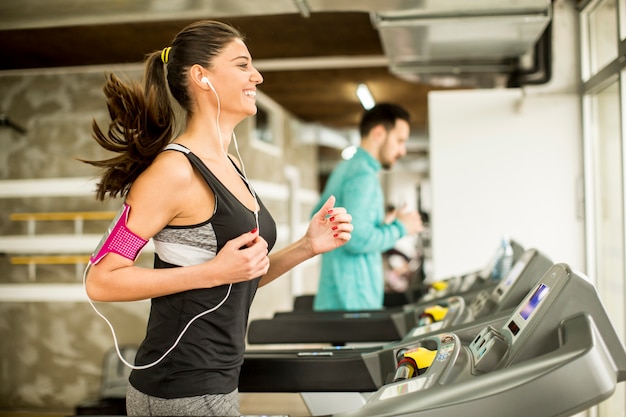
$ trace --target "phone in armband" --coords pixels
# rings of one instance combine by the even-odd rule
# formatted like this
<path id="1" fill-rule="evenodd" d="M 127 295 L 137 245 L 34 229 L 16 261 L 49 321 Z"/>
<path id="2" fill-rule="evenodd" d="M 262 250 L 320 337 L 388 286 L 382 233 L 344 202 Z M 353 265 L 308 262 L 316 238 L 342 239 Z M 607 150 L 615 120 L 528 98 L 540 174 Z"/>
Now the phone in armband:
<path id="1" fill-rule="evenodd" d="M 109 226 L 90 258 L 90 264 L 95 265 L 106 255 L 112 252 L 134 261 L 148 241 L 137 235 L 128 229 L 127 224 L 130 208 L 128 204 L 124 203 Z"/>

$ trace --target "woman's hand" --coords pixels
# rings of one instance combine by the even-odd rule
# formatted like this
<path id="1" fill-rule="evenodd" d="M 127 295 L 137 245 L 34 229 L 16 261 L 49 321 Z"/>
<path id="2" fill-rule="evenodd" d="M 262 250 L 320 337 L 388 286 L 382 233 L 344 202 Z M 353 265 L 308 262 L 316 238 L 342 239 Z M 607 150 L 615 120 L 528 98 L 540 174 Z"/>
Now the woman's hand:
<path id="1" fill-rule="evenodd" d="M 215 276 L 221 276 L 223 281 L 221 284 L 228 283 L 242 282 L 260 277 L 266 274 L 269 268 L 268 247 L 267 243 L 259 234 L 258 230 L 245 233 L 227 242 L 212 261 L 210 261 L 206 264 L 212 264 L 211 268 L 216 268 L 221 272 Z"/>
<path id="2" fill-rule="evenodd" d="M 304 237 L 314 255 L 320 254 L 337 248 L 343 245 L 350 240 L 353 227 L 351 223 L 352 217 L 343 207 L 334 207 L 335 201 L 335 197 L 331 195 L 320 210 L 313 216 L 306 233 Z"/>

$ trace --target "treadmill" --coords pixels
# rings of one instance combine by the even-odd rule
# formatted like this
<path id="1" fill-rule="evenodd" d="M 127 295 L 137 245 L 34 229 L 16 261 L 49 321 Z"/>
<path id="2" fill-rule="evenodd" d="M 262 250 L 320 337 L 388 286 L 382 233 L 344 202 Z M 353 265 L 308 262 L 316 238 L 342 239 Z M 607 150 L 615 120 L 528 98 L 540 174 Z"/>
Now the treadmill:
<path id="1" fill-rule="evenodd" d="M 380 343 L 400 340 L 415 328 L 424 328 L 422 332 L 445 328 L 459 324 L 466 323 L 482 316 L 513 308 L 552 264 L 548 258 L 536 249 L 529 249 L 521 255 L 505 279 L 501 280 L 493 289 L 471 292 L 472 296 L 453 295 L 428 302 L 414 303 L 394 309 L 359 311 L 333 311 L 276 313 L 273 318 L 254 320 L 250 322 L 247 335 L 249 344 L 308 343 L 327 343 L 337 346 L 353 343 Z M 438 310 L 439 317 L 433 317 L 432 310 Z"/>
<path id="2" fill-rule="evenodd" d="M 475 294 L 474 291 L 493 288 L 498 282 L 491 279 L 494 267 L 498 260 L 498 250 L 492 257 L 492 258 L 484 268 L 467 274 L 457 276 L 453 276 L 436 282 L 431 285 L 427 293 L 422 296 L 419 301 L 424 302 L 455 294 L 463 294 L 468 293 L 471 295 Z M 513 249 L 513 263 L 514 265 L 525 252 L 524 247 L 512 238 L 510 242 Z M 438 288 L 443 285 L 443 288 Z"/>
<path id="3" fill-rule="evenodd" d="M 626 349 L 613 327 L 594 286 L 582 275 L 571 270 L 568 265 L 560 263 L 550 267 L 513 311 L 508 315 L 490 319 L 485 318 L 451 331 L 442 331 L 414 337 L 379 347 L 318 349 L 277 354 L 266 352 L 246 353 L 238 390 L 245 392 L 321 392 L 354 391 L 370 392 L 369 398 L 360 407 L 331 414 L 338 417 L 430 417 L 504 415 L 511 417 L 569 416 L 585 410 L 611 396 L 619 382 L 626 380 Z"/>
<path id="4" fill-rule="evenodd" d="M 426 293 L 422 294 L 423 288 L 418 292 L 413 288 L 408 289 L 412 293 L 385 293 L 385 297 L 383 305 L 386 308 L 392 308 L 402 306 L 407 304 L 431 301 L 453 295 L 466 294 L 471 297 L 478 291 L 494 287 L 498 283 L 490 279 L 491 275 L 498 256 L 497 251 L 490 261 L 484 268 L 465 274 L 451 277 L 439 280 L 432 284 L 426 289 Z M 294 312 L 312 312 L 315 294 L 307 294 L 295 297 L 293 309 Z M 513 249 L 513 262 L 516 263 L 525 251 L 522 245 L 512 239 L 510 243 Z"/>

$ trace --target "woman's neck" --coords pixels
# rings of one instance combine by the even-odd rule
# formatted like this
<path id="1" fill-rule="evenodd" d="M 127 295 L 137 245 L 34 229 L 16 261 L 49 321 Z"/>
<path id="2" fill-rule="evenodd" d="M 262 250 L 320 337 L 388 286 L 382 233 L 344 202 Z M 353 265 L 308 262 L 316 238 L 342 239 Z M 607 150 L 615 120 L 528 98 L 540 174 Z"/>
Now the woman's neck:
<path id="1" fill-rule="evenodd" d="M 187 125 L 182 135 L 176 140 L 182 143 L 186 143 L 195 148 L 199 154 L 203 149 L 207 154 L 211 154 L 215 155 L 217 151 L 227 152 L 229 146 L 233 135 L 233 126 L 225 120 L 220 120 L 219 127 L 219 131 L 215 120 L 210 117 L 194 117 L 189 119 Z"/>

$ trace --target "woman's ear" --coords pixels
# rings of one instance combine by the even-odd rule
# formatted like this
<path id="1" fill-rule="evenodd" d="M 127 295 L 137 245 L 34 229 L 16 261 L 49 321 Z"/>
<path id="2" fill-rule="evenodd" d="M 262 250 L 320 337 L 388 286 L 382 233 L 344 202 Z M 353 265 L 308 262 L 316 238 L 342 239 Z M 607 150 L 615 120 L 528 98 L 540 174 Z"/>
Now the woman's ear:
<path id="1" fill-rule="evenodd" d="M 198 64 L 194 64 L 189 70 L 189 74 L 190 80 L 195 85 L 204 89 L 209 87 L 207 83 L 203 79 L 207 78 L 206 70 L 202 66 Z"/>

